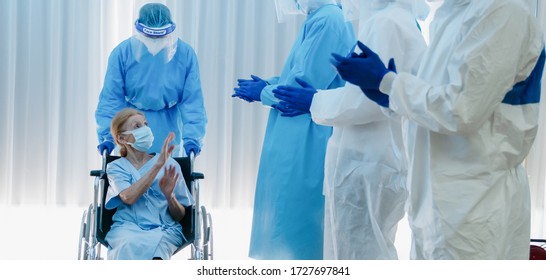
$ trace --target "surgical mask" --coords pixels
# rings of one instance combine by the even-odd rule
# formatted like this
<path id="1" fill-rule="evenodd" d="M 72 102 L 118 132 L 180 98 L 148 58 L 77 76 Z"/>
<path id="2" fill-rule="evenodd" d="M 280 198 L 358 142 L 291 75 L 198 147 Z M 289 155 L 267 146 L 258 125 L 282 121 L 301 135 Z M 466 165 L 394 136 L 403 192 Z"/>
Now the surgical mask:
<path id="1" fill-rule="evenodd" d="M 133 134 L 134 138 L 135 138 L 135 142 L 133 143 L 128 142 L 127 144 L 131 146 L 137 150 L 142 152 L 146 152 L 152 145 L 154 138 L 153 134 L 151 130 L 148 126 L 142 126 L 142 127 L 135 129 L 135 130 L 123 132 L 122 134 Z"/>

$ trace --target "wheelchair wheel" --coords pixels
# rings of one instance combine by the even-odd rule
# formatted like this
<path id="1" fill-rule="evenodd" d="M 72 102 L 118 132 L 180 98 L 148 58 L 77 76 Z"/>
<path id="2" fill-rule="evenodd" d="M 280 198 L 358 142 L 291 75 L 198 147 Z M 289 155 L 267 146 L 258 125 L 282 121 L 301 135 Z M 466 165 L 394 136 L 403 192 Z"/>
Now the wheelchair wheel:
<path id="1" fill-rule="evenodd" d="M 92 205 L 90 205 L 88 209 L 84 210 L 81 223 L 80 232 L 80 236 L 78 252 L 78 260 L 89 260 L 89 255 L 91 234 L 92 212 Z"/>
<path id="2" fill-rule="evenodd" d="M 82 260 L 83 258 L 82 252 L 86 252 L 88 247 L 87 240 L 87 236 L 86 231 L 88 227 L 87 226 L 86 220 L 87 216 L 87 210 L 84 210 L 82 217 L 81 222 L 79 237 L 78 256 L 78 260 Z"/>
<path id="3" fill-rule="evenodd" d="M 202 251 L 204 261 L 209 259 L 209 246 L 208 248 L 209 242 L 209 231 L 208 214 L 205 207 L 201 205 L 201 215 L 202 223 L 201 221 L 202 230 L 201 228 L 202 238 Z"/>
<path id="4" fill-rule="evenodd" d="M 206 231 L 206 239 L 204 247 L 206 248 L 205 255 L 207 260 L 213 260 L 213 235 L 212 218 L 210 213 L 207 213 L 207 216 L 206 216 L 208 223 L 207 222 L 208 227 Z"/>

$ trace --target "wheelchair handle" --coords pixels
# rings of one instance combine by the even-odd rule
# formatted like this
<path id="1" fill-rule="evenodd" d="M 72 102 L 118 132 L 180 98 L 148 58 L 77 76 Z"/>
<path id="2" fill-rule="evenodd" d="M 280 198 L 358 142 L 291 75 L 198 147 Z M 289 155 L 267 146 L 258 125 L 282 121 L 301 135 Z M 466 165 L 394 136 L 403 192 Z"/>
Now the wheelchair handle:
<path id="1" fill-rule="evenodd" d="M 193 172 L 193 169 L 195 157 L 195 155 L 194 151 L 190 151 L 189 158 L 190 156 L 190 174 L 194 173 Z"/>
<path id="2" fill-rule="evenodd" d="M 103 149 L 102 156 L 102 171 L 106 172 L 107 159 L 108 153 L 106 149 L 104 151 Z"/>

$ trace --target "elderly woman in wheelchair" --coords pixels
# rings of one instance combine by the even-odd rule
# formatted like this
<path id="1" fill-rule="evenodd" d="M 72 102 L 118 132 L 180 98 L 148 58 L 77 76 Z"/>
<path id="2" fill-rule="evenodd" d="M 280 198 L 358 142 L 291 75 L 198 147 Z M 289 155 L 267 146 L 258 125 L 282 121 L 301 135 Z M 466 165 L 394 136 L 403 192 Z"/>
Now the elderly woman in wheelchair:
<path id="1" fill-rule="evenodd" d="M 169 259 L 184 242 L 184 238 L 180 222 L 185 214 L 185 207 L 193 204 L 194 200 L 186 185 L 179 164 L 170 156 L 174 148 L 170 143 L 174 137 L 173 132 L 168 135 L 159 154 L 150 154 L 146 153 L 153 141 L 153 136 L 144 116 L 140 111 L 132 109 L 124 109 L 117 114 L 112 121 L 111 132 L 118 147 L 121 157 L 109 163 L 106 169 L 107 176 L 110 186 L 107 193 L 105 208 L 110 209 L 118 208 L 113 217 L 113 223 L 105 238 L 108 243 L 108 259 Z"/>

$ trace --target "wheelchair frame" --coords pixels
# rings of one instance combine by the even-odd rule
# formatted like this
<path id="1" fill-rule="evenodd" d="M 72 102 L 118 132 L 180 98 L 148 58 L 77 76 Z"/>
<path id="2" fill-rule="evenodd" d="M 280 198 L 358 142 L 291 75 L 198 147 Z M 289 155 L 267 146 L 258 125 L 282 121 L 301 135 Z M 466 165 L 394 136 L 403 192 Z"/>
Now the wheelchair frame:
<path id="1" fill-rule="evenodd" d="M 93 200 L 89 207 L 83 212 L 80 229 L 78 253 L 78 260 L 100 260 L 104 259 L 101 255 L 101 247 L 108 247 L 105 237 L 112 223 L 112 217 L 116 210 L 109 210 L 104 207 L 107 190 L 109 185 L 106 172 L 106 167 L 108 163 L 120 157 L 118 156 L 110 156 L 105 153 L 102 156 L 102 166 L 101 170 L 94 170 L 90 171 L 90 176 L 95 177 L 94 182 L 94 191 Z M 175 252 L 173 255 L 177 253 L 188 246 L 191 246 L 191 253 L 190 260 L 213 260 L 213 245 L 212 222 L 211 214 L 207 212 L 205 206 L 200 204 L 199 187 L 199 180 L 205 178 L 202 173 L 193 172 L 194 155 L 193 153 L 188 157 L 176 157 L 174 158 L 180 166 L 187 186 L 195 201 L 194 205 L 186 207 L 186 215 L 180 223 L 183 225 L 183 233 L 186 240 Z"/>

